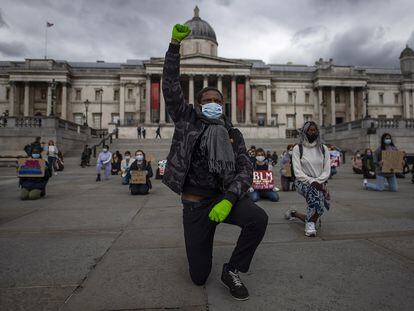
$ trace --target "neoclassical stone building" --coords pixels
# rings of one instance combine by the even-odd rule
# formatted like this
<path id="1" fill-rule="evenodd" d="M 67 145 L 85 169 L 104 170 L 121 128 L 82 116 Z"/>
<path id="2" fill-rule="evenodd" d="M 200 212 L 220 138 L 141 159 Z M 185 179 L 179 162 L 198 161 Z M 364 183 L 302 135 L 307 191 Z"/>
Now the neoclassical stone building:
<path id="1" fill-rule="evenodd" d="M 289 64 L 267 64 L 260 60 L 229 58 L 218 57 L 218 42 L 213 28 L 199 17 L 199 11 L 196 6 L 193 18 L 185 23 L 192 28 L 192 33 L 181 45 L 181 75 L 183 91 L 190 104 L 194 104 L 197 92 L 206 86 L 215 86 L 224 93 L 225 114 L 230 117 L 233 123 L 253 133 L 263 128 L 276 137 L 290 136 L 291 130 L 302 125 L 304 121 L 312 119 L 325 126 L 361 119 L 368 115 L 375 118 L 414 118 L 413 96 L 414 84 L 414 51 L 407 46 L 400 55 L 401 69 L 354 66 L 338 66 L 331 60 L 320 59 L 312 66 Z M 141 124 L 170 124 L 161 90 L 163 59 L 154 57 L 147 60 L 128 60 L 124 63 L 88 62 L 72 62 L 49 59 L 27 59 L 15 62 L 0 60 L 0 113 L 8 109 L 10 116 L 54 115 L 67 120 L 82 124 L 86 122 L 94 128 L 108 128 L 110 123 L 118 123 L 122 126 Z"/>

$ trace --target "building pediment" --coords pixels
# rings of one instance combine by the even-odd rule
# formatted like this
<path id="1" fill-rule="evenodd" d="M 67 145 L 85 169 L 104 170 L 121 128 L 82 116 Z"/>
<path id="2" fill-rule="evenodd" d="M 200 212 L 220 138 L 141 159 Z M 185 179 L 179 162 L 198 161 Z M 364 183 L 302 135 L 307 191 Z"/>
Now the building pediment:
<path id="1" fill-rule="evenodd" d="M 181 57 L 180 63 L 181 67 L 193 66 L 198 67 L 198 66 L 209 67 L 236 67 L 251 68 L 252 64 L 244 61 L 224 58 L 206 55 L 200 54 L 194 54 L 190 55 Z M 164 58 L 159 58 L 155 59 L 153 58 L 149 62 L 145 64 L 147 68 L 153 66 L 163 66 L 164 62 Z"/>

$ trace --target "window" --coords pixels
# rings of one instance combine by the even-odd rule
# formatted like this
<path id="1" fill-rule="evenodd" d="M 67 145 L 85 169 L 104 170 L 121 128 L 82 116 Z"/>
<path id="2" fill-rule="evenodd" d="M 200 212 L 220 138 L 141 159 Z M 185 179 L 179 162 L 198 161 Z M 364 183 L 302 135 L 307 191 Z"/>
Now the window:
<path id="1" fill-rule="evenodd" d="M 83 121 L 84 117 L 82 113 L 74 113 L 73 115 L 73 119 L 76 124 L 82 125 L 83 123 Z"/>
<path id="2" fill-rule="evenodd" d="M 378 119 L 385 119 L 388 117 L 385 115 L 378 115 Z"/>
<path id="3" fill-rule="evenodd" d="M 95 90 L 95 101 L 100 101 L 100 94 L 101 94 L 100 90 Z"/>
<path id="4" fill-rule="evenodd" d="M 81 101 L 81 89 L 75 89 L 75 100 L 77 101 Z M 42 100 L 43 98 L 43 91 L 42 93 Z M 45 97 L 46 99 L 46 96 Z"/>
<path id="5" fill-rule="evenodd" d="M 114 101 L 118 101 L 119 99 L 119 91 L 120 93 L 119 89 L 115 89 L 117 90 L 114 90 L 114 94 L 113 99 Z"/>
<path id="6" fill-rule="evenodd" d="M 303 117 L 304 122 L 311 121 L 312 121 L 313 117 L 313 115 L 308 114 L 304 114 Z"/>
<path id="7" fill-rule="evenodd" d="M 399 94 L 397 93 L 395 94 L 394 95 L 394 103 L 397 105 L 399 102 Z"/>
<path id="8" fill-rule="evenodd" d="M 384 104 L 384 95 L 385 94 L 381 93 L 379 95 L 379 102 L 380 104 Z"/>
<path id="9" fill-rule="evenodd" d="M 272 102 L 276 102 L 276 92 L 273 92 L 272 90 L 271 95 L 271 100 Z"/>
<path id="10" fill-rule="evenodd" d="M 93 120 L 93 127 L 98 129 L 101 128 L 101 114 L 99 113 L 94 113 L 92 114 Z"/>
<path id="11" fill-rule="evenodd" d="M 258 92 L 258 96 L 259 100 L 264 100 L 264 94 L 263 90 L 259 90 Z"/>
<path id="12" fill-rule="evenodd" d="M 310 96 L 309 92 L 306 92 L 305 95 L 305 104 L 309 104 L 310 100 Z"/>
<path id="13" fill-rule="evenodd" d="M 396 119 L 402 119 L 402 116 L 400 115 L 394 115 L 393 118 Z"/>
<path id="14" fill-rule="evenodd" d="M 294 129 L 294 115 L 286 115 L 287 125 L 287 129 Z"/>
<path id="15" fill-rule="evenodd" d="M 340 101 L 340 94 L 339 93 L 335 93 L 335 103 L 339 103 Z"/>
<path id="16" fill-rule="evenodd" d="M 288 104 L 292 104 L 293 100 L 293 96 L 292 92 L 288 92 Z"/>
<path id="17" fill-rule="evenodd" d="M 127 96 L 128 100 L 133 99 L 133 89 L 128 89 L 128 94 L 127 92 L 128 95 Z"/>
<path id="18" fill-rule="evenodd" d="M 9 100 L 10 94 L 10 88 L 6 88 L 6 100 Z"/>
<path id="19" fill-rule="evenodd" d="M 278 124 L 278 114 L 272 114 L 271 117 L 271 126 L 277 126 Z"/>
<path id="20" fill-rule="evenodd" d="M 47 89 L 43 88 L 41 90 L 41 98 L 42 100 L 46 100 L 47 96 Z M 80 93 L 79 96 L 80 98 Z M 77 98 L 76 100 L 78 100 Z"/>

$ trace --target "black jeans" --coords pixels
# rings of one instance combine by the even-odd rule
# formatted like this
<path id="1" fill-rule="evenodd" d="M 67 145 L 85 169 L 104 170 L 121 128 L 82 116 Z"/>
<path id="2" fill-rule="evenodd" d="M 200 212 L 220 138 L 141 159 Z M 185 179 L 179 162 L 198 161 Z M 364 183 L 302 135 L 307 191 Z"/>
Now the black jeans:
<path id="1" fill-rule="evenodd" d="M 198 202 L 182 201 L 183 205 L 183 217 L 184 233 L 189 270 L 192 281 L 197 285 L 203 285 L 206 281 L 210 273 L 212 265 L 212 255 L 215 230 L 218 223 L 211 221 L 208 216 L 209 213 L 215 204 L 220 201 L 221 197 L 217 199 L 209 199 Z M 242 228 L 237 244 L 233 252 L 229 262 L 230 266 L 242 272 L 247 272 L 255 252 L 265 233 L 268 221 L 268 217 L 264 210 L 252 202 L 250 198 L 247 196 L 237 202 L 224 222 L 230 224 L 236 225 Z"/>
<path id="2" fill-rule="evenodd" d="M 130 185 L 130 191 L 132 195 L 145 195 L 149 193 L 149 186 L 145 184 L 134 184 Z"/>

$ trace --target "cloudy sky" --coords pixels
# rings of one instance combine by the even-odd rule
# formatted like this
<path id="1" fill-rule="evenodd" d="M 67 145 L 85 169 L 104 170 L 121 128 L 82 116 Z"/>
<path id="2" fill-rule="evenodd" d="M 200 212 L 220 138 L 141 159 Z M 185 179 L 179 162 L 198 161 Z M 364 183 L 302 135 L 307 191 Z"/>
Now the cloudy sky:
<path id="1" fill-rule="evenodd" d="M 414 1 L 408 0 L 255 0 L 69 0 L 0 0 L 0 60 L 21 60 L 25 58 L 44 58 L 45 26 L 47 20 L 55 25 L 48 29 L 48 54 L 50 58 L 72 61 L 90 61 L 123 62 L 127 59 L 145 59 L 163 56 L 169 42 L 172 24 L 184 22 L 192 18 L 195 5 L 200 7 L 200 17 L 208 22 L 215 30 L 219 46 L 219 56 L 233 58 L 250 58 L 261 59 L 268 63 L 282 64 L 288 62 L 311 65 L 319 58 L 333 58 L 336 64 L 349 65 L 363 65 L 383 67 L 398 67 L 398 55 L 407 43 L 414 48 Z"/>

